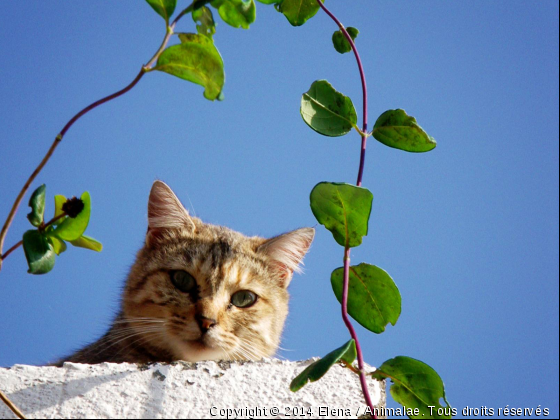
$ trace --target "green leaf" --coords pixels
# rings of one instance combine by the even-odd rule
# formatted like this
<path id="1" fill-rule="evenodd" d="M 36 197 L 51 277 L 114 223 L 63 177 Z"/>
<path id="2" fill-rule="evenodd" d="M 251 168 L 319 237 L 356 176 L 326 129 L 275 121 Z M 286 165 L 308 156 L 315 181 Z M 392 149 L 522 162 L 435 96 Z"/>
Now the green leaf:
<path id="1" fill-rule="evenodd" d="M 65 196 L 61 195 L 57 195 L 54 197 L 55 203 L 55 211 L 54 218 L 56 218 L 64 213 L 63 209 L 62 208 L 67 199 Z M 64 218 L 61 218 L 52 224 L 56 226 L 63 222 Z"/>
<path id="2" fill-rule="evenodd" d="M 303 119 L 311 128 L 322 135 L 334 137 L 347 134 L 357 123 L 357 115 L 353 104 L 350 98 L 335 90 L 329 82 L 325 80 L 318 80 L 313 83 L 308 92 L 304 93 L 302 97 L 300 111 Z"/>
<path id="3" fill-rule="evenodd" d="M 337 30 L 339 31 L 334 32 L 332 40 L 335 50 L 341 54 L 347 53 L 353 51 L 350 43 L 346 37 L 342 30 Z M 352 39 L 352 41 L 356 39 L 359 33 L 359 30 L 353 27 L 345 28 Z"/>
<path id="4" fill-rule="evenodd" d="M 352 339 L 341 347 L 333 351 L 321 359 L 311 364 L 301 373 L 297 377 L 293 379 L 290 385 L 290 390 L 295 393 L 309 382 L 314 382 L 322 378 L 334 364 L 342 360 L 347 364 L 353 363 L 356 358 L 356 348 L 355 341 Z"/>
<path id="5" fill-rule="evenodd" d="M 293 26 L 302 26 L 307 20 L 311 18 L 316 14 L 320 7 L 316 0 L 284 0 L 279 4 L 279 9 Z"/>
<path id="6" fill-rule="evenodd" d="M 215 24 L 211 10 L 205 6 L 192 12 L 192 17 L 196 24 L 197 30 L 199 34 L 212 38 L 216 31 Z"/>
<path id="7" fill-rule="evenodd" d="M 218 98 L 223 88 L 225 77 L 222 59 L 212 40 L 205 36 L 197 34 L 179 34 L 182 43 L 167 48 L 159 57 L 157 65 L 154 69 L 168 73 L 180 78 L 200 85 L 205 88 L 204 97 L 210 100 L 214 100 Z"/>
<path id="8" fill-rule="evenodd" d="M 250 24 L 254 22 L 256 18 L 256 6 L 253 0 L 248 1 L 240 0 L 215 0 L 211 2 L 212 6 L 216 7 L 221 18 L 228 24 L 236 28 L 249 29 Z"/>
<path id="9" fill-rule="evenodd" d="M 259 1 L 260 3 L 267 4 L 267 5 L 280 3 L 283 1 L 281 0 L 256 0 Z"/>
<path id="10" fill-rule="evenodd" d="M 81 237 L 75 240 L 69 242 L 74 246 L 89 249 L 97 252 L 101 252 L 103 247 L 101 243 L 94 239 L 85 235 L 82 235 Z"/>
<path id="11" fill-rule="evenodd" d="M 442 380 L 435 370 L 428 365 L 418 360 L 411 358 L 402 356 L 398 356 L 385 362 L 372 374 L 373 378 L 380 380 L 388 378 L 393 382 L 389 392 L 398 403 L 409 408 L 418 408 L 420 413 L 419 416 L 410 418 L 419 418 L 450 419 L 451 415 L 437 416 L 437 410 L 445 408 L 440 403 L 440 399 L 443 399 L 446 405 L 446 414 L 450 412 L 450 406 L 446 399 L 444 385 Z M 429 406 L 433 406 L 433 413 L 430 412 Z"/>
<path id="12" fill-rule="evenodd" d="M 35 190 L 31 196 L 28 204 L 32 210 L 27 216 L 32 225 L 36 227 L 40 226 L 44 220 L 45 202 L 45 198 L 46 186 L 47 185 L 43 184 Z"/>
<path id="13" fill-rule="evenodd" d="M 59 255 L 65 251 L 66 251 L 67 247 L 66 243 L 62 240 L 54 236 L 48 236 L 48 241 L 52 244 L 54 252 L 58 255 Z"/>
<path id="14" fill-rule="evenodd" d="M 53 269 L 55 262 L 55 253 L 52 245 L 48 240 L 47 236 L 41 233 L 37 230 L 29 230 L 23 234 L 23 245 L 24 251 L 29 267 L 28 273 L 35 274 L 45 274 Z"/>
<path id="15" fill-rule="evenodd" d="M 146 0 L 149 5 L 161 16 L 165 19 L 167 24 L 175 9 L 177 0 Z"/>
<path id="16" fill-rule="evenodd" d="M 67 217 L 60 223 L 58 227 L 51 232 L 48 233 L 49 236 L 55 236 L 62 240 L 71 241 L 78 239 L 85 231 L 88 225 L 91 212 L 91 199 L 88 192 L 84 192 L 81 197 L 84 207 L 80 213 L 75 218 Z"/>
<path id="17" fill-rule="evenodd" d="M 388 273 L 378 267 L 364 263 L 350 267 L 349 276 L 348 307 L 348 313 L 365 328 L 377 334 L 384 332 L 387 324 L 395 325 L 401 313 L 401 295 L 396 285 Z M 342 296 L 344 273 L 344 268 L 338 268 L 331 274 L 331 283 L 337 299 L 342 303 Z"/>
<path id="18" fill-rule="evenodd" d="M 407 115 L 405 111 L 401 109 L 395 110 L 389 110 L 385 112 L 377 119 L 372 132 L 373 136 L 379 141 L 387 146 L 410 152 L 428 152 L 436 147 L 436 141 L 425 132 L 417 123 L 415 118 Z"/>
<path id="19" fill-rule="evenodd" d="M 362 237 L 368 234 L 368 223 L 372 207 L 373 195 L 368 189 L 343 183 L 334 183 L 322 182 L 315 186 L 310 195 L 310 202 L 312 211 L 319 223 L 325 226 L 333 235 L 338 244 L 345 247 L 354 247 L 359 246 L 362 242 Z"/>

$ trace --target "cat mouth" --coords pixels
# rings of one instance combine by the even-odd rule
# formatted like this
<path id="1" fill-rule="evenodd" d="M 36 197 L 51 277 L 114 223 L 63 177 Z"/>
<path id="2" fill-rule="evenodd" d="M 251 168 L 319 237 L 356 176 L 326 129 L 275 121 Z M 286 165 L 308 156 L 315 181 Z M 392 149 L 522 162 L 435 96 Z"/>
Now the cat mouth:
<path id="1" fill-rule="evenodd" d="M 194 348 L 198 350 L 213 350 L 216 348 L 212 344 L 207 341 L 210 341 L 205 338 L 207 337 L 201 337 L 201 338 L 194 340 L 184 340 L 185 343 Z"/>
<path id="2" fill-rule="evenodd" d="M 195 340 L 182 339 L 183 347 L 180 351 L 179 349 L 178 359 L 196 362 L 206 360 L 221 360 L 225 357 L 220 347 L 211 343 L 208 337 L 202 337 Z"/>

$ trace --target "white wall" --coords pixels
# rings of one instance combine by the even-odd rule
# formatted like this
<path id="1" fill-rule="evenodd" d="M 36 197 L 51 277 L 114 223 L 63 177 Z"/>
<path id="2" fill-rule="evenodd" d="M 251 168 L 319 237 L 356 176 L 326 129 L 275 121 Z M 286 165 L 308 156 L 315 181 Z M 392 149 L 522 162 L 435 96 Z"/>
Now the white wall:
<path id="1" fill-rule="evenodd" d="M 321 381 L 307 385 L 297 393 L 290 392 L 288 388 L 290 381 L 312 361 L 290 362 L 273 359 L 255 363 L 224 363 L 206 362 L 191 364 L 181 362 L 170 365 L 139 366 L 134 364 L 117 364 L 83 365 L 67 363 L 63 368 L 16 365 L 8 369 L 0 368 L 0 388 L 23 412 L 28 418 L 227 418 L 226 409 L 262 408 L 260 412 L 243 412 L 239 415 L 230 414 L 230 418 L 266 417 L 287 417 L 289 407 L 304 410 L 305 416 L 297 418 L 317 418 L 326 413 L 318 411 L 321 406 L 331 409 L 349 409 L 351 416 L 355 418 L 358 410 L 365 409 L 357 375 L 339 366 L 334 366 Z M 370 379 L 369 384 L 373 404 L 385 406 L 385 393 L 384 384 Z M 13 414 L 0 400 L 0 419 L 14 418 Z M 278 415 L 270 415 L 274 408 L 278 408 Z"/>

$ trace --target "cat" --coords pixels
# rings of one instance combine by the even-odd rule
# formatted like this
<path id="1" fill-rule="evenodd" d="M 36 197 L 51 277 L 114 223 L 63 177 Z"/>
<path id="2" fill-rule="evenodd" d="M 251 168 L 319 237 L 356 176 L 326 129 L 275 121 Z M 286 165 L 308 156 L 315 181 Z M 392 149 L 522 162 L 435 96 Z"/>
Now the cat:
<path id="1" fill-rule="evenodd" d="M 256 360 L 273 356 L 278 348 L 288 310 L 288 288 L 294 272 L 299 272 L 301 263 L 313 240 L 315 232 L 313 228 L 303 228 L 269 239 L 245 236 L 228 228 L 205 223 L 189 214 L 172 190 L 162 181 L 154 181 L 148 201 L 148 229 L 144 245 L 138 253 L 123 290 L 120 312 L 109 330 L 100 340 L 53 364 L 60 367 L 65 361 L 90 364 L 106 362 L 120 362 L 138 363 L 183 361 L 196 362 L 206 360 Z"/>

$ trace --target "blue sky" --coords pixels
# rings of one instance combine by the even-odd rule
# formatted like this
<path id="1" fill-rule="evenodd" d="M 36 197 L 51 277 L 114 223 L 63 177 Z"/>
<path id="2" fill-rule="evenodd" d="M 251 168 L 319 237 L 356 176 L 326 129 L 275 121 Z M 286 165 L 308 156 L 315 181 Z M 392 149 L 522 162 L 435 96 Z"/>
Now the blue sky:
<path id="1" fill-rule="evenodd" d="M 405 108 L 438 142 L 438 148 L 428 154 L 407 154 L 370 140 L 363 183 L 375 194 L 369 234 L 352 255 L 352 263 L 367 262 L 383 267 L 395 279 L 403 297 L 403 312 L 396 326 L 377 336 L 357 326 L 367 362 L 373 366 L 399 354 L 417 358 L 433 366 L 443 378 L 453 407 L 548 407 L 558 417 L 559 138 L 558 1 L 431 2 L 329 1 L 330 9 L 348 26 L 356 26 L 361 32 L 357 40 L 368 78 L 371 123 L 386 109 Z M 205 101 L 200 87 L 165 74 L 149 74 L 129 94 L 86 115 L 71 130 L 33 187 L 46 183 L 50 216 L 53 194 L 76 195 L 87 189 L 92 195 L 93 211 L 88 233 L 106 246 L 100 254 L 72 248 L 59 258 L 51 274 L 28 276 L 22 250 L 10 256 L 0 274 L 0 366 L 46 363 L 100 337 L 118 308 L 119 291 L 146 229 L 146 202 L 153 180 L 166 180 L 190 210 L 207 222 L 225 225 L 247 234 L 270 236 L 302 226 L 316 226 L 308 201 L 309 192 L 318 181 L 356 182 L 360 139 L 353 134 L 337 139 L 322 137 L 306 127 L 299 114 L 299 99 L 315 79 L 327 79 L 361 109 L 360 83 L 353 56 L 336 54 L 329 39 L 337 27 L 321 12 L 303 27 L 293 28 L 272 8 L 258 3 L 257 20 L 247 32 L 219 22 L 215 41 L 226 62 L 225 102 Z M 16 194 L 64 124 L 82 107 L 127 85 L 158 47 L 164 34 L 163 21 L 143 1 L 38 2 L 4 2 L 0 19 L 0 133 L 0 219 L 3 223 Z M 348 340 L 329 281 L 331 271 L 342 264 L 342 250 L 321 225 L 302 274 L 291 285 L 291 308 L 280 355 L 292 360 L 324 355 Z M 12 246 L 29 227 L 22 206 L 5 245 Z M 195 29 L 191 19 L 184 19 L 178 29 L 187 33 Z"/>

